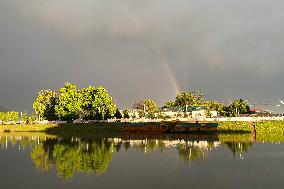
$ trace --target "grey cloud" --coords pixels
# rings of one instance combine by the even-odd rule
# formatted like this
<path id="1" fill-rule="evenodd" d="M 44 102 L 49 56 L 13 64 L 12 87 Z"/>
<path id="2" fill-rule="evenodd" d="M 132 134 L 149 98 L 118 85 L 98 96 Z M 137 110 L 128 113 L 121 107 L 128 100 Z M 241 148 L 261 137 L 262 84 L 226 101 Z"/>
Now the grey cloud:
<path id="1" fill-rule="evenodd" d="M 83 1 L 71 0 L 29 0 L 25 1 L 15 0 L 0 0 L 0 104 L 19 110 L 30 109 L 37 90 L 44 88 L 59 88 L 67 81 L 78 83 L 79 87 L 87 86 L 92 84 L 106 86 L 117 100 L 120 107 L 129 106 L 136 100 L 148 97 L 153 98 L 160 103 L 175 96 L 175 92 L 165 69 L 161 63 L 162 59 L 166 60 L 171 68 L 182 90 L 195 89 L 201 89 L 209 96 L 215 99 L 241 97 L 251 99 L 275 99 L 282 98 L 283 90 L 280 86 L 283 79 L 283 37 L 284 3 L 279 0 L 272 1 L 264 0 L 209 0 L 205 1 L 189 0 L 174 1 L 170 0 L 147 0 L 143 1 L 135 0 L 114 1 L 110 0 Z"/>

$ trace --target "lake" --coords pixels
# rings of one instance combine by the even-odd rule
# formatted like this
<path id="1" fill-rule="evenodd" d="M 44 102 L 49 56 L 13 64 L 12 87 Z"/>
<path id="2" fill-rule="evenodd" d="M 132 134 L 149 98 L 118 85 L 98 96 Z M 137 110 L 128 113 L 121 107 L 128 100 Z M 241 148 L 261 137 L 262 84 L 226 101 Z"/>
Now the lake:
<path id="1" fill-rule="evenodd" d="M 0 161 L 1 175 L 0 188 L 39 188 L 43 189 L 52 188 L 83 188 L 121 188 L 126 189 L 141 188 L 208 188 L 213 189 L 228 188 L 232 189 L 247 188 L 282 188 L 284 175 L 284 144 L 280 141 L 258 141 L 256 136 L 250 134 L 182 134 L 160 135 L 130 135 L 104 136 L 104 135 L 88 137 L 61 137 L 39 133 L 1 133 L 0 138 Z"/>

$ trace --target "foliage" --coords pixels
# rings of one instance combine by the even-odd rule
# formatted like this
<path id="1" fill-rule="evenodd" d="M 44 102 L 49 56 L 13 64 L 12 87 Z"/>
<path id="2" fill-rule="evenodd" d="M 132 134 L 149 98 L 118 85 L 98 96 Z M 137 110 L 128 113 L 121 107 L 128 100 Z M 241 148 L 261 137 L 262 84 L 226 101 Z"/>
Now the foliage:
<path id="1" fill-rule="evenodd" d="M 142 118 L 146 116 L 146 115 L 150 118 L 154 118 L 155 116 L 154 112 L 155 113 L 157 109 L 157 105 L 156 104 L 152 99 L 145 99 L 145 100 L 137 102 L 134 103 L 133 108 L 137 109 L 140 111 L 138 112 L 139 118 Z"/>
<path id="2" fill-rule="evenodd" d="M 19 114 L 18 112 L 10 111 L 8 112 L 0 112 L 0 120 L 2 120 L 4 122 L 14 121 L 15 122 L 19 121 Z"/>
<path id="3" fill-rule="evenodd" d="M 145 117 L 145 113 L 144 110 L 140 109 L 138 113 L 139 118 L 141 118 Z M 135 112 L 133 115 L 133 118 L 136 118 Z"/>
<path id="4" fill-rule="evenodd" d="M 147 112 L 149 117 L 152 118 L 156 117 L 155 116 L 155 114 L 154 114 L 157 109 L 157 105 L 156 104 L 153 100 L 149 99 L 145 99 L 147 100 L 144 100 L 145 111 Z"/>
<path id="5" fill-rule="evenodd" d="M 170 101 L 172 100 L 168 101 L 165 103 L 165 107 L 167 108 L 176 107 L 177 106 L 175 102 L 176 101 Z"/>
<path id="6" fill-rule="evenodd" d="M 130 118 L 129 113 L 127 109 L 124 109 L 123 112 L 123 117 L 127 119 L 129 119 Z"/>
<path id="7" fill-rule="evenodd" d="M 92 86 L 88 86 L 90 87 L 82 89 L 78 92 L 80 93 L 82 98 L 81 101 L 82 113 L 82 117 L 85 119 L 95 119 L 97 113 L 96 112 L 96 108 L 95 110 L 96 105 L 94 104 L 96 97 L 96 89 Z"/>
<path id="8" fill-rule="evenodd" d="M 33 123 L 36 119 L 36 116 L 33 114 L 31 114 L 28 119 L 29 121 L 29 123 Z"/>
<path id="9" fill-rule="evenodd" d="M 33 106 L 34 109 L 39 120 L 46 119 L 51 120 L 55 120 L 56 118 L 55 109 L 57 97 L 57 93 L 54 91 L 47 89 L 49 90 L 42 90 L 38 92 L 38 96 L 36 100 L 34 101 Z"/>
<path id="10" fill-rule="evenodd" d="M 172 107 L 177 107 L 198 106 L 207 106 L 210 111 L 217 111 L 220 116 L 227 116 L 231 117 L 236 116 L 239 114 L 246 114 L 250 112 L 249 106 L 245 100 L 241 99 L 234 100 L 229 106 L 225 106 L 225 105 L 216 101 L 210 100 L 205 100 L 205 98 L 203 94 L 199 91 L 187 91 L 189 92 L 184 92 L 176 95 L 175 101 L 169 101 L 165 103 L 165 107 L 169 108 Z"/>
<path id="11" fill-rule="evenodd" d="M 82 98 L 82 104 L 83 116 L 85 119 L 89 119 L 102 120 L 107 119 L 113 117 L 116 112 L 117 109 L 115 104 L 113 104 L 112 99 L 106 89 L 100 86 L 96 89 L 94 87 L 90 86 L 91 87 L 83 89 L 80 91 Z"/>
<path id="12" fill-rule="evenodd" d="M 116 106 L 112 101 L 112 99 L 107 90 L 101 86 L 100 86 L 96 89 L 95 98 L 95 99 L 93 103 L 94 107 L 93 107 L 96 113 L 96 119 L 99 119 L 104 120 L 113 117 L 116 111 Z"/>
<path id="13" fill-rule="evenodd" d="M 92 86 L 78 90 L 75 84 L 72 84 L 67 82 L 64 88 L 60 88 L 59 93 L 49 90 L 44 90 L 40 91 L 38 96 L 36 100 L 33 104 L 33 107 L 39 119 L 56 120 L 60 119 L 61 120 L 70 122 L 81 117 L 85 119 L 93 119 L 100 120 L 107 119 L 113 117 L 117 109 L 115 104 L 113 104 L 112 99 L 106 89 L 100 86 L 97 89 Z"/>
<path id="14" fill-rule="evenodd" d="M 28 113 L 25 111 L 22 116 L 22 121 L 25 123 L 27 123 L 29 116 L 28 118 Z"/>
<path id="15" fill-rule="evenodd" d="M 218 101 L 214 101 L 208 100 L 210 101 L 207 101 L 203 104 L 207 106 L 210 111 L 217 111 L 219 115 L 224 116 L 225 114 L 226 106 L 224 104 L 220 103 L 216 102 Z"/>
<path id="16" fill-rule="evenodd" d="M 55 111 L 57 116 L 62 120 L 68 121 L 72 121 L 78 118 L 79 118 L 80 115 L 82 110 L 81 107 L 81 94 L 77 92 L 76 85 L 66 82 L 65 87 L 60 89 L 58 97 L 58 102 L 55 107 Z"/>
<path id="17" fill-rule="evenodd" d="M 185 92 L 178 94 L 177 94 L 175 102 L 176 106 L 182 107 L 191 106 L 198 106 L 203 105 L 204 101 L 204 95 L 199 91 L 191 91 L 189 92 Z"/>
<path id="18" fill-rule="evenodd" d="M 119 110 L 117 109 L 116 110 L 116 114 L 115 112 L 114 116 L 116 119 L 121 119 L 123 117 Z"/>

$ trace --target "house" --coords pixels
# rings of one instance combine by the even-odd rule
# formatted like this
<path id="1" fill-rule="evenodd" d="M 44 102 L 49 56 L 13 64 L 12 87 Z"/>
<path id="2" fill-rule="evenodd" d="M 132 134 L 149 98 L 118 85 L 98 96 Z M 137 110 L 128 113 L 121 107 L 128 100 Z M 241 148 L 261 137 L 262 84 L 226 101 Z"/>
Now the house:
<path id="1" fill-rule="evenodd" d="M 169 117 L 174 118 L 188 117 L 189 118 L 206 118 L 208 113 L 208 107 L 206 106 L 188 106 L 186 107 L 176 107 L 166 108 L 162 108 L 162 114 Z M 210 117 L 215 117 L 218 115 L 217 111 L 210 111 Z"/>

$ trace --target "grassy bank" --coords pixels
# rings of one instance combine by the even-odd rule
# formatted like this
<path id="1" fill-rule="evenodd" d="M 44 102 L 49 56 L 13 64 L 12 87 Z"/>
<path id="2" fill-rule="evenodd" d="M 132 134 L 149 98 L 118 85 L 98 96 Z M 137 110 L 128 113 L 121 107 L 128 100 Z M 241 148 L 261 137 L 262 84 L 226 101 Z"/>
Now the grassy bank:
<path id="1" fill-rule="evenodd" d="M 70 136 L 74 135 L 78 136 L 99 134 L 116 133 L 120 133 L 121 129 L 121 125 L 124 123 L 95 123 L 91 124 L 56 124 L 36 125 L 38 124 L 32 125 L 0 125 L 0 133 L 17 132 L 46 132 L 44 133 L 60 136 Z"/>
<path id="2" fill-rule="evenodd" d="M 272 134 L 276 133 L 280 135 L 284 135 L 284 121 L 271 121 L 267 122 L 261 122 L 255 123 L 256 132 L 259 134 Z M 223 132 L 251 132 L 251 130 L 250 123 L 246 122 L 219 122 L 218 131 Z"/>
<path id="3" fill-rule="evenodd" d="M 33 125 L 0 125 L 0 133 L 15 132 L 44 132 L 48 134 L 59 136 L 79 136 L 108 135 L 113 135 L 121 133 L 121 126 L 126 123 L 94 123 L 92 124 L 65 124 Z M 220 141 L 230 141 L 233 139 L 237 141 L 262 141 L 277 142 L 281 141 L 284 142 L 284 121 L 272 121 L 268 122 L 256 123 L 256 134 L 255 136 L 251 134 L 251 128 L 248 122 L 220 122 L 218 129 L 218 134 Z"/>
<path id="4" fill-rule="evenodd" d="M 272 121 L 268 122 L 264 122 L 256 123 L 255 127 L 256 129 L 256 135 L 254 138 L 251 133 L 251 128 L 248 122 L 220 122 L 219 124 L 218 131 L 221 135 L 219 136 L 224 140 L 229 140 L 232 138 L 238 138 L 241 141 L 254 140 L 259 142 L 263 141 L 274 142 L 283 142 L 284 140 L 284 121 Z M 235 135 L 239 134 L 237 133 L 243 133 L 242 135 L 238 135 L 237 137 Z"/>

